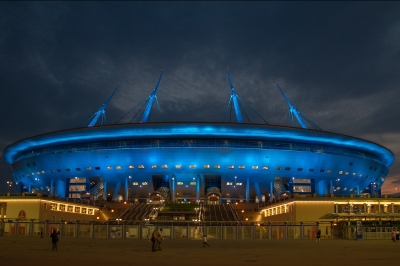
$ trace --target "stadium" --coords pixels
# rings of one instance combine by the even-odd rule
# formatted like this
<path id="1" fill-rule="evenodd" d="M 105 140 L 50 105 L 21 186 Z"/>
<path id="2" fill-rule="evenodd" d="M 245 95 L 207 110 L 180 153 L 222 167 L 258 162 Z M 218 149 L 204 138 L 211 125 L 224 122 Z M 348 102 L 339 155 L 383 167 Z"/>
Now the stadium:
<path id="1" fill-rule="evenodd" d="M 139 123 L 104 125 L 106 107 L 118 87 L 94 115 L 88 126 L 43 134 L 18 141 L 5 149 L 3 155 L 10 168 L 19 193 L 45 193 L 63 199 L 80 199 L 141 202 L 204 202 L 208 204 L 231 202 L 261 203 L 272 202 L 295 195 L 315 195 L 319 196 L 336 195 L 381 195 L 380 189 L 394 161 L 393 153 L 380 145 L 366 140 L 322 130 L 295 108 L 277 84 L 289 107 L 289 116 L 292 126 L 281 126 L 243 123 L 241 99 L 234 90 L 230 76 L 227 71 L 231 92 L 231 96 L 228 106 L 235 111 L 237 122 L 205 123 L 188 122 L 184 123 L 156 123 L 148 121 L 154 100 L 158 103 L 156 94 L 163 72 L 160 76 L 153 91 L 143 104 L 147 104 Z M 102 116 L 102 124 L 96 126 L 97 120 Z M 300 127 L 293 125 L 296 120 Z"/>

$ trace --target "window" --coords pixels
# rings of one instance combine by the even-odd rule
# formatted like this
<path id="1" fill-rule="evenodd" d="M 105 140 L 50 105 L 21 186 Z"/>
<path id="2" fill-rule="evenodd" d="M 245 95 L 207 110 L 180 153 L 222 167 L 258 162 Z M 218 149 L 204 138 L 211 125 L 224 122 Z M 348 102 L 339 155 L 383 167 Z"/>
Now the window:
<path id="1" fill-rule="evenodd" d="M 138 165 L 139 170 L 140 169 L 144 169 L 144 165 Z"/>
<path id="2" fill-rule="evenodd" d="M 216 169 L 220 169 L 220 165 L 214 165 L 215 170 Z"/>
<path id="3" fill-rule="evenodd" d="M 342 175 L 343 173 L 343 171 L 339 171 L 339 174 Z"/>
<path id="4" fill-rule="evenodd" d="M 80 213 L 81 208 L 79 207 L 75 207 L 75 208 L 74 212 L 79 213 Z"/>
<path id="5" fill-rule="evenodd" d="M 70 168 L 67 168 L 66 171 L 69 172 L 71 171 Z"/>
<path id="6" fill-rule="evenodd" d="M 132 185 L 137 186 L 138 184 L 138 182 L 133 182 Z"/>
<path id="7" fill-rule="evenodd" d="M 297 171 L 302 171 L 304 169 L 302 168 L 297 168 Z"/>
<path id="8" fill-rule="evenodd" d="M 164 164 L 161 166 L 163 169 L 167 169 L 168 167 L 168 165 Z"/>
<path id="9" fill-rule="evenodd" d="M 47 208 L 47 203 L 44 203 L 43 208 L 45 211 Z"/>
<path id="10" fill-rule="evenodd" d="M 134 169 L 134 166 L 133 165 L 129 165 L 128 168 L 130 169 Z"/>
<path id="11" fill-rule="evenodd" d="M 192 182 L 194 181 L 190 182 L 190 185 L 196 185 L 196 182 Z"/>
<path id="12" fill-rule="evenodd" d="M 177 182 L 177 185 L 183 185 L 183 182 Z"/>
<path id="13" fill-rule="evenodd" d="M 297 192 L 299 193 L 303 192 L 307 193 L 311 192 L 311 186 L 293 186 L 293 192 Z"/>
<path id="14" fill-rule="evenodd" d="M 55 170 L 53 169 L 52 168 L 51 173 L 55 173 Z"/>
<path id="15" fill-rule="evenodd" d="M 211 166 L 207 164 L 205 165 L 204 166 L 205 169 L 209 169 L 210 167 Z"/>
<path id="16" fill-rule="evenodd" d="M 327 171 L 328 175 L 329 174 L 333 171 L 329 169 Z"/>
<path id="17" fill-rule="evenodd" d="M 320 171 L 322 174 L 325 170 L 324 169 L 320 169 Z"/>
<path id="18" fill-rule="evenodd" d="M 298 183 L 307 184 L 311 184 L 311 180 L 309 179 L 293 179 L 293 183 Z"/>
<path id="19" fill-rule="evenodd" d="M 242 186 L 242 182 L 237 182 L 236 185 L 238 186 Z"/>
<path id="20" fill-rule="evenodd" d="M 227 182 L 227 185 L 232 185 L 234 183 L 230 182 Z"/>
<path id="21" fill-rule="evenodd" d="M 86 170 L 91 171 L 92 169 L 92 167 L 87 167 Z"/>
<path id="22" fill-rule="evenodd" d="M 314 169 L 309 169 L 309 172 L 314 172 Z"/>
<path id="23" fill-rule="evenodd" d="M 152 169 L 156 169 L 157 167 L 157 165 L 152 165 L 151 167 Z"/>
<path id="24" fill-rule="evenodd" d="M 76 168 L 76 171 L 81 171 L 81 168 Z"/>
<path id="25" fill-rule="evenodd" d="M 285 171 L 286 169 L 287 171 L 291 169 L 290 167 L 285 167 Z"/>
<path id="26" fill-rule="evenodd" d="M 95 167 L 95 170 L 100 170 L 100 167 Z"/>
<path id="27" fill-rule="evenodd" d="M 107 166 L 107 168 L 106 166 L 107 170 L 112 170 L 112 166 Z"/>
<path id="28" fill-rule="evenodd" d="M 148 185 L 148 183 L 146 182 L 142 182 L 142 185 Z"/>
<path id="29" fill-rule="evenodd" d="M 253 171 L 254 170 L 257 170 L 258 168 L 258 166 L 252 166 Z"/>
<path id="30" fill-rule="evenodd" d="M 61 172 L 61 170 L 59 169 L 57 169 L 57 172 Z"/>
<path id="31" fill-rule="evenodd" d="M 195 169 L 196 167 L 196 165 L 191 165 L 189 166 L 191 169 Z"/>
<path id="32" fill-rule="evenodd" d="M 353 162 L 349 162 L 349 166 L 352 166 L 353 164 Z"/>
<path id="33" fill-rule="evenodd" d="M 276 169 L 277 170 L 281 170 L 281 167 L 277 166 Z"/>
<path id="34" fill-rule="evenodd" d="M 181 169 L 182 167 L 182 165 L 175 165 L 176 169 Z"/>
<path id="35" fill-rule="evenodd" d="M 262 169 L 264 170 L 268 170 L 268 166 L 263 166 Z"/>
<path id="36" fill-rule="evenodd" d="M 230 169 L 234 169 L 234 165 L 228 165 L 229 170 Z"/>
<path id="37" fill-rule="evenodd" d="M 239 165 L 239 167 L 237 168 L 241 169 L 245 169 L 245 166 L 243 165 Z"/>
<path id="38" fill-rule="evenodd" d="M 122 170 L 120 169 L 123 167 L 119 166 L 114 167 L 118 170 Z"/>

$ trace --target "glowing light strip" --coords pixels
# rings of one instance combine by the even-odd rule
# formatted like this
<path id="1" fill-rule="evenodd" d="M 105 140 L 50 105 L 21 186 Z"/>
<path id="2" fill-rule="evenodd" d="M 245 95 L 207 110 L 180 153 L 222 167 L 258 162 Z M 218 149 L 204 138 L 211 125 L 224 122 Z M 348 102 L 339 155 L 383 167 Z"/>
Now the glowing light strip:
<path id="1" fill-rule="evenodd" d="M 144 124 L 129 124 L 102 126 L 66 130 L 49 133 L 22 140 L 9 146 L 4 150 L 3 155 L 6 162 L 10 164 L 14 163 L 19 154 L 23 154 L 32 150 L 57 145 L 62 145 L 74 143 L 80 143 L 100 141 L 112 141 L 136 138 L 137 139 L 146 138 L 177 137 L 187 138 L 196 137 L 219 138 L 254 139 L 274 141 L 293 141 L 307 144 L 337 146 L 369 153 L 374 154 L 380 158 L 387 168 L 394 163 L 394 156 L 391 151 L 377 144 L 361 139 L 334 133 L 314 130 L 279 126 L 220 123 L 146 123 Z"/>

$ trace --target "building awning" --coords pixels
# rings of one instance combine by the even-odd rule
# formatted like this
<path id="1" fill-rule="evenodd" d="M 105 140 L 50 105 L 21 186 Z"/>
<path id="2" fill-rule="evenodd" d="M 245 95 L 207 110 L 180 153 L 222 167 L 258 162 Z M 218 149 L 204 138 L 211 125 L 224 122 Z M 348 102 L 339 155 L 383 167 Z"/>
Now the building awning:
<path id="1" fill-rule="evenodd" d="M 320 219 L 331 219 L 329 220 L 336 219 L 354 219 L 358 220 L 367 219 L 400 219 L 400 213 L 350 213 L 328 213 L 319 218 Z"/>

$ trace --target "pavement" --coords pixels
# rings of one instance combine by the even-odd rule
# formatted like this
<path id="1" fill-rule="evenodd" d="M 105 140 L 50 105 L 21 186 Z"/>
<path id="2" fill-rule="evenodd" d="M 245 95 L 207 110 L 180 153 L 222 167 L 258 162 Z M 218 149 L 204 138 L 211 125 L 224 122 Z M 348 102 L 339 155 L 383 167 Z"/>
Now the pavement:
<path id="1" fill-rule="evenodd" d="M 58 244 L 58 251 L 52 251 L 51 238 L 16 236 L 0 237 L 0 265 L 31 265 L 77 266 L 84 265 L 119 265 L 123 266 L 138 265 L 218 265 L 325 265 L 398 265 L 400 258 L 400 242 L 395 243 L 390 240 L 321 240 L 320 244 L 312 240 L 218 240 L 208 239 L 209 247 L 202 247 L 202 240 L 187 240 L 183 239 L 175 240 L 167 239 L 162 242 L 161 251 L 151 252 L 151 243 L 146 240 L 128 239 L 101 239 L 79 238 L 61 238 Z"/>

